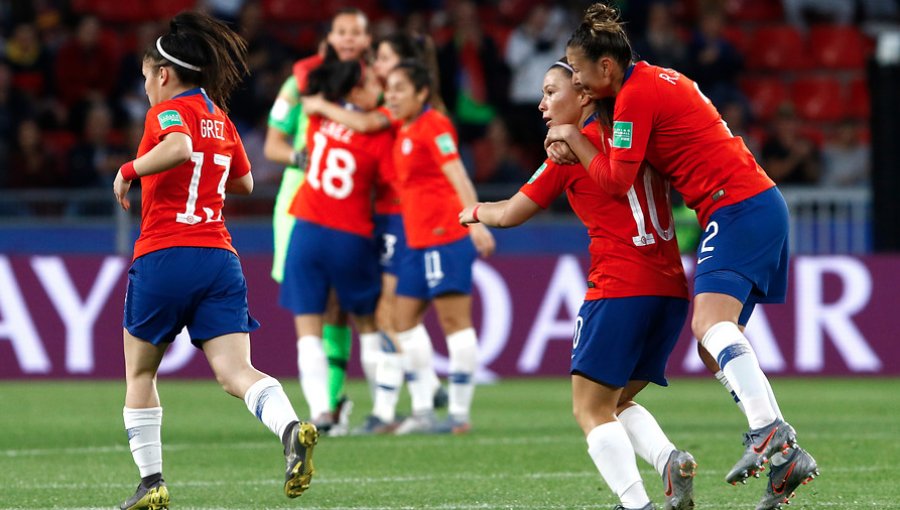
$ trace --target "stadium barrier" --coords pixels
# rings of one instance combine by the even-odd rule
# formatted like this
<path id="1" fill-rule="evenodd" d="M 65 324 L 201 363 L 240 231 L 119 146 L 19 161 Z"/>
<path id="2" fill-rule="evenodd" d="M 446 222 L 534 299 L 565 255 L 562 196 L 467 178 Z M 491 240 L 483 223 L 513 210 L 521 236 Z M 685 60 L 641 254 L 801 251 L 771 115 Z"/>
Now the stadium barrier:
<path id="1" fill-rule="evenodd" d="M 896 289 L 900 287 L 900 256 L 800 256 L 793 258 L 787 304 L 759 306 L 746 330 L 764 369 L 771 375 L 900 375 L 900 345 L 894 340 L 900 324 L 896 306 Z M 121 340 L 122 310 L 129 260 L 118 256 L 88 255 L 46 255 L 18 256 L 0 255 L 0 379 L 55 378 L 122 378 L 123 367 Z M 501 255 L 475 265 L 475 323 L 480 335 L 481 381 L 506 377 L 567 375 L 575 320 L 586 289 L 587 260 L 570 255 Z M 291 315 L 278 306 L 278 286 L 269 278 L 270 258 L 265 255 L 249 255 L 241 258 L 249 284 L 251 313 L 263 324 L 253 335 L 253 361 L 260 369 L 280 377 L 295 377 L 295 338 Z M 182 334 L 166 355 L 160 371 L 167 376 L 183 378 L 212 377 L 205 360 Z M 684 331 L 668 366 L 670 376 L 686 376 L 704 373 L 689 332 Z M 432 316 L 428 324 L 435 342 L 439 372 L 446 371 L 445 347 Z M 355 355 L 350 374 L 361 374 Z M 684 259 L 687 271 L 693 271 L 693 258 Z"/>

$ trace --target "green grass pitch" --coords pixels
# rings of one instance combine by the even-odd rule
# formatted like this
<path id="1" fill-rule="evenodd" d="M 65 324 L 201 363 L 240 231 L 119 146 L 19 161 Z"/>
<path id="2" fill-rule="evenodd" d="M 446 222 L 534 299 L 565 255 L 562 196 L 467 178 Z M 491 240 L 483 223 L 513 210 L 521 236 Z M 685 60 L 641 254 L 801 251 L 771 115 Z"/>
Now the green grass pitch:
<path id="1" fill-rule="evenodd" d="M 233 509 L 287 508 L 320 509 L 610 509 L 616 502 L 587 455 L 585 442 L 571 415 L 568 379 L 506 380 L 477 388 L 472 433 L 466 436 L 364 437 L 321 438 L 314 457 L 317 472 L 309 491 L 294 501 L 282 496 L 283 462 L 280 442 L 249 414 L 242 401 L 227 396 L 211 381 L 161 380 L 159 386 L 165 412 L 163 429 L 164 473 L 171 490 L 173 509 Z M 66 382 L 0 382 L 0 509 L 111 508 L 131 494 L 138 480 L 122 426 L 123 382 Z M 787 419 L 798 429 L 800 443 L 816 457 L 822 474 L 815 482 L 800 489 L 791 509 L 900 509 L 900 379 L 809 379 L 772 379 Z M 669 388 L 649 387 L 640 400 L 653 413 L 678 447 L 692 451 L 699 464 L 695 486 L 697 509 L 753 509 L 764 488 L 764 480 L 750 480 L 746 486 L 733 487 L 723 482 L 724 475 L 742 451 L 741 436 L 747 422 L 714 379 L 675 379 Z M 354 381 L 349 390 L 355 401 L 354 424 L 361 422 L 370 405 L 364 385 Z M 660 507 L 663 500 L 660 478 L 646 463 L 639 462 L 649 495 Z M 296 381 L 283 381 L 298 410 L 306 410 Z"/>

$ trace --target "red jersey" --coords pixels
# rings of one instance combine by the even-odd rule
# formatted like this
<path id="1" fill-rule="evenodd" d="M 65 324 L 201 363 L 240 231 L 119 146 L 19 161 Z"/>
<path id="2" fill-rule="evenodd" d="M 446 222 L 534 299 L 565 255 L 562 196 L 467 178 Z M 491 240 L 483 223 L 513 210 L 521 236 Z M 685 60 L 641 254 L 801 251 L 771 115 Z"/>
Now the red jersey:
<path id="1" fill-rule="evenodd" d="M 306 58 L 296 61 L 292 68 L 292 73 L 296 80 L 298 90 L 302 93 L 306 87 L 309 73 L 317 68 L 324 62 L 324 57 L 317 54 Z"/>
<path id="2" fill-rule="evenodd" d="M 773 182 L 758 164 L 740 137 L 734 137 L 714 106 L 700 91 L 696 83 L 676 71 L 650 65 L 642 60 L 633 67 L 615 100 L 612 161 L 640 162 L 645 160 L 671 183 L 684 198 L 687 206 L 697 211 L 701 225 L 705 227 L 710 215 L 719 208 L 742 201 L 774 186 Z"/>
<path id="3" fill-rule="evenodd" d="M 380 215 L 393 214 L 398 214 L 402 213 L 399 194 L 396 188 L 396 174 L 393 169 L 392 163 L 389 173 L 384 175 L 376 184 L 375 203 L 375 213 Z M 383 106 L 376 110 L 385 116 L 389 121 L 392 141 L 400 127 L 402 126 L 402 122 L 395 118 L 390 110 Z M 389 157 L 392 159 L 392 153 Z"/>
<path id="4" fill-rule="evenodd" d="M 304 183 L 297 192 L 290 207 L 290 213 L 297 217 L 319 225 L 363 236 L 370 237 L 373 233 L 372 210 L 372 196 L 374 185 L 380 173 L 389 171 L 392 137 L 389 131 L 367 134 L 357 133 L 343 125 L 316 115 L 311 117 L 307 135 L 309 159 Z"/>
<path id="5" fill-rule="evenodd" d="M 404 224 L 408 245 L 412 248 L 423 248 L 451 243 L 467 236 L 469 231 L 458 223 L 458 213 L 463 207 L 455 189 L 444 174 L 442 168 L 444 164 L 459 159 L 456 132 L 448 117 L 433 109 L 428 109 L 412 122 L 400 129 L 393 150 L 394 162 L 400 194 Z"/>
<path id="6" fill-rule="evenodd" d="M 667 184 L 647 165 L 642 166 L 635 181 L 625 196 L 613 197 L 591 178 L 581 165 L 558 165 L 547 159 L 520 191 L 543 208 L 547 208 L 558 195 L 565 191 L 572 209 L 588 229 L 591 259 L 586 300 L 640 296 L 688 297 L 686 280 L 675 235 Z M 609 154 L 608 141 L 602 141 L 598 122 L 591 122 L 581 131 L 601 152 Z"/>
<path id="7" fill-rule="evenodd" d="M 138 151 L 140 157 L 159 144 L 163 137 L 171 133 L 184 133 L 192 138 L 193 152 L 190 160 L 174 168 L 141 178 L 142 194 L 142 208 L 141 231 L 134 248 L 134 259 L 153 251 L 176 246 L 224 248 L 236 253 L 231 244 L 231 237 L 225 227 L 222 211 L 225 198 L 225 185 L 228 180 L 245 176 L 250 170 L 250 163 L 236 129 L 225 113 L 211 102 L 201 88 L 190 90 L 151 108 L 146 115 L 144 132 Z"/>

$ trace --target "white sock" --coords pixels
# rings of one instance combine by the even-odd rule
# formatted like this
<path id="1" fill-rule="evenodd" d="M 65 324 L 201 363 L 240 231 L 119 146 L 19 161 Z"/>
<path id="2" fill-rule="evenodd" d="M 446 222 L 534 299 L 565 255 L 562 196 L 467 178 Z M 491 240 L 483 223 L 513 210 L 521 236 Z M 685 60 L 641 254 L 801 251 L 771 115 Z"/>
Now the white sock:
<path id="1" fill-rule="evenodd" d="M 588 452 L 598 470 L 610 488 L 619 498 L 623 506 L 627 508 L 642 508 L 648 504 L 650 500 L 645 490 L 637 467 L 634 450 L 622 423 L 614 421 L 597 426 L 587 434 Z"/>
<path id="2" fill-rule="evenodd" d="M 397 339 L 401 346 L 402 350 L 403 367 L 407 374 L 408 385 L 412 402 L 412 408 L 413 414 L 421 414 L 433 412 L 433 393 L 432 382 L 429 375 L 433 368 L 433 351 L 428 333 L 423 324 L 419 324 L 412 329 L 397 333 Z"/>
<path id="3" fill-rule="evenodd" d="M 749 343 L 735 323 L 724 321 L 713 325 L 704 336 L 701 343 L 717 360 L 720 367 L 743 405 L 751 429 L 756 429 L 772 423 L 777 416 L 769 399 L 765 376 L 759 366 L 758 361 Z"/>
<path id="4" fill-rule="evenodd" d="M 249 411 L 253 414 L 271 431 L 281 440 L 288 425 L 295 421 L 299 421 L 297 415 L 292 406 L 279 381 L 271 377 L 264 377 L 252 385 L 243 397 Z"/>
<path id="5" fill-rule="evenodd" d="M 729 382 L 727 378 L 721 369 L 715 374 L 716 379 L 720 382 L 731 395 L 734 401 L 741 411 L 743 413 L 745 413 L 744 406 Z"/>
<path id="6" fill-rule="evenodd" d="M 461 421 L 468 421 L 475 388 L 474 377 L 478 362 L 478 348 L 476 334 L 474 328 L 466 328 L 447 336 L 447 343 L 449 354 L 449 412 L 451 416 Z"/>
<path id="7" fill-rule="evenodd" d="M 162 473 L 161 425 L 162 419 L 162 407 L 146 408 L 133 408 L 123 407 L 123 414 L 124 424 L 129 440 L 129 444 L 135 464 L 139 469 L 141 478 L 158 473 Z"/>
<path id="8" fill-rule="evenodd" d="M 376 376 L 377 383 L 373 408 L 373 414 L 384 422 L 389 424 L 394 421 L 396 408 L 403 381 L 403 368 L 400 354 L 395 352 L 382 352 Z"/>
<path id="9" fill-rule="evenodd" d="M 310 416 L 314 420 L 325 414 L 331 412 L 328 384 L 328 362 L 322 344 L 321 338 L 313 335 L 307 335 L 299 338 L 297 342 L 298 354 L 298 364 L 300 381 L 304 396 L 307 401 L 310 411 Z"/>
<path id="10" fill-rule="evenodd" d="M 367 382 L 369 386 L 370 393 L 373 399 L 376 391 L 376 375 L 379 363 L 379 359 L 382 354 L 382 347 L 381 345 L 382 339 L 380 331 L 371 333 L 361 333 L 359 337 L 361 346 L 360 357 L 362 368 Z"/>
<path id="11" fill-rule="evenodd" d="M 654 467 L 661 476 L 664 472 L 665 466 L 669 457 L 675 448 L 651 413 L 641 405 L 634 405 L 619 413 L 618 418 L 628 436 L 636 454 Z"/>

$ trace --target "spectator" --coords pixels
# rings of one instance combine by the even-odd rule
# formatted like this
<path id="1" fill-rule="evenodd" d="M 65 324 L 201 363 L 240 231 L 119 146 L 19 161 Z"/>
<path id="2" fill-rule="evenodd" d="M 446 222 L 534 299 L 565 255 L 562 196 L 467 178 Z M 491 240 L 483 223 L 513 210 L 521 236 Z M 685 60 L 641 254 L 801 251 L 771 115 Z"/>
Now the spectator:
<path id="1" fill-rule="evenodd" d="M 479 183 L 520 184 L 530 175 L 521 163 L 521 147 L 510 143 L 510 134 L 507 126 L 501 118 L 495 118 L 489 126 L 486 135 L 486 143 L 478 146 L 475 152 L 475 158 L 479 165 L 475 178 Z"/>
<path id="2" fill-rule="evenodd" d="M 58 158 L 52 151 L 48 151 L 38 122 L 32 118 L 24 120 L 19 124 L 16 137 L 16 144 L 11 153 L 7 187 L 17 189 L 52 188 L 61 186 L 64 181 L 64 175 Z"/>
<path id="3" fill-rule="evenodd" d="M 821 184 L 827 187 L 858 187 L 867 185 L 869 181 L 871 148 L 861 140 L 859 126 L 852 120 L 848 119 L 841 122 L 834 139 L 827 143 L 823 150 L 823 169 Z"/>
<path id="4" fill-rule="evenodd" d="M 154 21 L 146 21 L 137 26 L 135 30 L 135 44 L 130 50 L 123 54 L 119 62 L 119 72 L 115 95 L 118 111 L 127 119 L 126 124 L 136 121 L 142 125 L 149 106 L 144 88 L 144 79 L 142 73 L 143 51 L 151 45 L 162 32 L 159 23 Z"/>
<path id="5" fill-rule="evenodd" d="M 785 16 L 788 22 L 799 29 L 805 31 L 810 23 L 825 23 L 847 25 L 853 21 L 855 10 L 855 0 L 782 0 Z"/>
<path id="6" fill-rule="evenodd" d="M 12 86 L 12 74 L 8 65 L 0 60 L 0 188 L 5 187 L 10 170 L 9 159 L 12 144 L 17 132 L 19 121 L 29 115 L 28 103 L 21 92 Z"/>
<path id="7" fill-rule="evenodd" d="M 57 92 L 63 103 L 70 108 L 83 101 L 109 100 L 117 81 L 111 77 L 117 76 L 118 64 L 114 49 L 101 39 L 101 27 L 99 19 L 95 15 L 88 14 L 79 19 L 74 36 L 61 47 L 56 57 L 56 76 L 59 86 Z"/>
<path id="8" fill-rule="evenodd" d="M 568 36 L 563 28 L 568 26 L 565 11 L 558 7 L 551 7 L 542 2 L 534 5 L 523 22 L 511 34 L 506 47 L 505 60 L 511 71 L 510 91 L 509 96 L 511 104 L 506 117 L 513 141 L 518 145 L 532 151 L 530 159 L 540 162 L 543 158 L 542 141 L 547 130 L 535 105 L 541 102 L 542 96 L 541 88 L 544 75 L 554 62 L 565 55 L 565 48 Z"/>
<path id="9" fill-rule="evenodd" d="M 88 108 L 82 127 L 81 139 L 69 150 L 67 157 L 67 182 L 70 188 L 105 188 L 111 185 L 120 166 L 131 159 L 129 149 L 121 144 L 112 143 L 111 139 L 113 118 L 109 108 L 102 103 L 94 103 Z"/>
<path id="10" fill-rule="evenodd" d="M 12 86 L 28 96 L 29 100 L 36 103 L 45 95 L 53 92 L 52 69 L 52 60 L 47 50 L 43 47 L 36 27 L 30 23 L 22 23 L 15 26 L 5 48 L 5 58 L 13 74 Z"/>
<path id="11" fill-rule="evenodd" d="M 650 3 L 647 15 L 646 33 L 635 40 L 633 49 L 639 60 L 647 60 L 658 66 L 683 70 L 686 66 L 686 47 L 679 34 L 670 3 L 664 0 L 658 0 Z"/>
<path id="12" fill-rule="evenodd" d="M 743 68 L 743 58 L 736 48 L 722 36 L 725 23 L 724 15 L 721 10 L 707 10 L 701 15 L 698 28 L 695 32 L 688 47 L 688 72 L 690 76 L 717 107 L 721 107 L 727 99 L 741 94 L 737 84 L 738 75 Z"/>
<path id="13" fill-rule="evenodd" d="M 755 132 L 751 131 L 748 120 L 749 114 L 749 109 L 746 103 L 737 98 L 732 98 L 724 102 L 719 108 L 723 119 L 734 136 L 741 137 L 744 143 L 756 159 L 761 157 L 760 137 Z"/>
<path id="14" fill-rule="evenodd" d="M 773 129 L 762 149 L 763 167 L 771 178 L 779 185 L 786 184 L 814 184 L 818 182 L 820 171 L 820 154 L 814 142 L 800 132 L 799 120 L 796 116 L 792 105 L 786 103 L 780 107 L 773 122 Z"/>
<path id="15" fill-rule="evenodd" d="M 505 106 L 508 95 L 508 71 L 494 40 L 483 32 L 478 16 L 476 4 L 471 0 L 458 0 L 452 4 L 452 38 L 438 50 L 438 60 L 440 75 L 440 87 L 446 106 L 456 122 L 461 144 L 468 144 L 485 136 L 488 126 L 495 116 L 497 111 Z"/>

